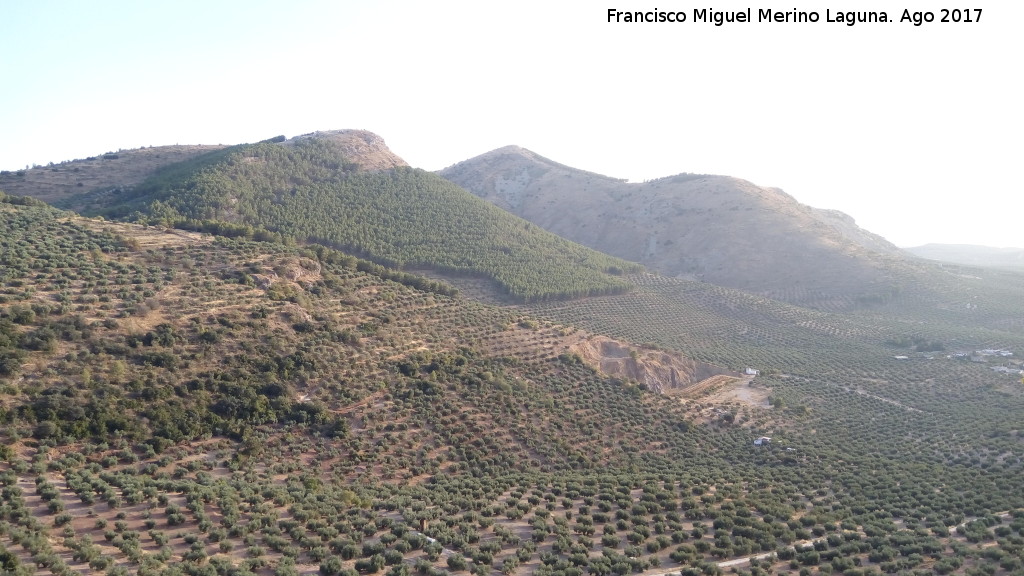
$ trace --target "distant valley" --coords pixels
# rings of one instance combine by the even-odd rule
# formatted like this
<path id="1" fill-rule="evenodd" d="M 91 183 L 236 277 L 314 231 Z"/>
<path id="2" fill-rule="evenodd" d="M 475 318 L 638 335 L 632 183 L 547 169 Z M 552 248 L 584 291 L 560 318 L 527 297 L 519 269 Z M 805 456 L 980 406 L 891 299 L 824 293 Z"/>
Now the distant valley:
<path id="1" fill-rule="evenodd" d="M 999 248 L 983 246 L 955 244 L 927 244 L 921 246 L 905 248 L 905 251 L 920 257 L 932 260 L 950 262 L 970 266 L 1011 268 L 1024 269 L 1024 248 Z"/>

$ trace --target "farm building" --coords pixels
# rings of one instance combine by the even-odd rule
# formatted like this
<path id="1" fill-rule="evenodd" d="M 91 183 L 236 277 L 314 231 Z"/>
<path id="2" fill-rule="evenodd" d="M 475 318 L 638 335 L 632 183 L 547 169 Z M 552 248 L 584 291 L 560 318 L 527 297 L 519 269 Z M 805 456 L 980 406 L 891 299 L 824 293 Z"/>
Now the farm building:
<path id="1" fill-rule="evenodd" d="M 748 367 L 745 370 L 745 375 L 754 376 L 755 376 L 759 375 L 759 371 L 755 369 Z"/>

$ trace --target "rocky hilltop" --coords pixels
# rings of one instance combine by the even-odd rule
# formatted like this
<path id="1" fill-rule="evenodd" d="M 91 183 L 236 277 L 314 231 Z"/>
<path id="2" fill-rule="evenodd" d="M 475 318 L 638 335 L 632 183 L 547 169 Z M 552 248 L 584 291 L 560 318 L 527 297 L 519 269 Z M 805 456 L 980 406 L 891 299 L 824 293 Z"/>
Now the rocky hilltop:
<path id="1" fill-rule="evenodd" d="M 408 167 L 407 163 L 388 148 L 383 138 L 376 134 L 365 130 L 343 129 L 345 130 L 320 131 L 295 137 L 283 143 L 290 146 L 300 141 L 313 138 L 330 142 L 335 145 L 340 154 L 363 170 L 370 171 L 385 170 L 398 167 Z"/>

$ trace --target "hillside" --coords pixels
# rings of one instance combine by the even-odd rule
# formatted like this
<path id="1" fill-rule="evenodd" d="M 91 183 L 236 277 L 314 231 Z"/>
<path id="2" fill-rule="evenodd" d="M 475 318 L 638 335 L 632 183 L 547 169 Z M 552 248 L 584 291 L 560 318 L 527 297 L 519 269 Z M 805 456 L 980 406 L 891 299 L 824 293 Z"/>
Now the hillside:
<path id="1" fill-rule="evenodd" d="M 347 130 L 309 134 L 286 141 L 283 137 L 214 151 L 159 168 L 148 178 L 134 185 L 103 186 L 61 199 L 58 205 L 88 214 L 200 229 L 215 228 L 251 237 L 284 237 L 342 248 L 393 267 L 428 267 L 459 274 L 479 275 L 490 279 L 513 298 L 523 300 L 572 297 L 625 291 L 630 285 L 617 275 L 640 269 L 637 265 L 590 250 L 558 237 L 494 207 L 432 173 L 410 168 L 386 148 L 382 139 L 368 132 Z"/>
<path id="2" fill-rule="evenodd" d="M 174 145 L 142 148 L 110 152 L 83 159 L 65 161 L 21 170 L 0 172 L 0 190 L 13 195 L 34 197 L 52 204 L 63 204 L 70 208 L 82 208 L 67 201 L 71 197 L 80 197 L 83 193 L 98 190 L 129 189 L 152 177 L 165 168 L 229 147 L 224 145 Z M 305 134 L 283 142 L 289 145 L 309 139 L 322 139 L 331 141 L 341 154 L 365 170 L 379 170 L 408 166 L 404 161 L 388 149 L 382 138 L 366 130 L 337 130 Z"/>
<path id="3" fill-rule="evenodd" d="M 482 393 L 510 392 L 537 369 L 560 371 L 558 359 L 577 338 L 558 336 L 558 328 L 527 321 L 500 309 L 451 299 L 443 285 L 396 273 L 334 251 L 213 237 L 209 235 L 82 219 L 37 206 L 14 207 L 0 203 L 4 261 L 0 302 L 5 409 L 3 416 L 24 437 L 73 441 L 101 439 L 110 433 L 157 449 L 217 432 L 241 440 L 257 425 L 279 423 L 337 435 L 357 422 L 340 417 L 368 400 L 387 413 L 387 397 L 396 392 L 409 401 L 423 393 L 445 397 L 448 385 L 473 387 Z M 538 451 L 519 455 L 539 468 L 567 466 Z M 538 422 L 527 434 L 542 434 L 549 425 Z M 482 403 L 477 409 L 500 410 L 500 404 Z M 400 386 L 386 395 L 378 386 Z"/>
<path id="4" fill-rule="evenodd" d="M 725 176 L 685 174 L 635 184 L 563 166 L 524 149 L 512 146 L 490 152 L 440 171 L 441 175 L 487 200 L 554 233 L 615 256 L 644 264 L 649 269 L 664 275 L 696 279 L 814 306 L 829 306 L 836 300 L 845 301 L 886 296 L 894 281 L 893 269 L 907 266 L 898 249 L 880 237 L 858 228 L 851 218 L 835 211 L 818 210 L 800 204 L 779 189 L 759 187 L 749 182 Z"/>
<path id="5" fill-rule="evenodd" d="M 971 245 L 943 244 L 929 244 L 920 246 L 904 248 L 904 250 L 919 257 L 934 260 L 979 267 L 1024 268 L 1024 249 L 1018 248 L 1001 248 Z"/>
<path id="6" fill-rule="evenodd" d="M 713 216 L 754 196 L 776 219 L 744 218 L 762 228 L 779 219 L 828 240 L 805 255 L 829 259 L 844 251 L 853 274 L 754 291 L 659 275 L 556 237 L 427 172 L 408 168 L 371 132 L 338 131 L 209 150 L 121 181 L 54 196 L 61 205 L 107 218 L 92 219 L 0 193 L 0 549 L 0 572 L 17 574 L 310 575 L 502 574 L 512 576 L 789 574 L 1015 576 L 1024 568 L 1024 364 L 1024 277 L 1019 272 L 908 261 L 841 214 L 800 207 L 778 191 L 721 177 L 681 176 L 661 182 Z M 622 182 L 544 162 L 566 180 L 585 179 L 589 191 L 612 194 Z M 643 223 L 658 225 L 658 205 L 690 209 L 659 195 Z M 532 202 L 503 179 L 509 199 Z M 634 214 L 634 198 L 622 192 L 623 214 Z M 856 283 L 882 277 L 874 292 Z M 660 190 L 654 182 L 624 190 Z"/>
<path id="7" fill-rule="evenodd" d="M 78 217 L 19 199 L 0 198 L 0 491 L 0 565 L 10 573 L 429 575 L 452 573 L 564 576 L 681 573 L 719 575 L 734 565 L 754 575 L 804 570 L 813 576 L 898 572 L 1011 575 L 1019 571 L 1024 524 L 1024 390 L 1014 379 L 964 359 L 895 361 L 905 335 L 974 343 L 987 336 L 1021 353 L 1020 331 L 962 330 L 949 322 L 909 335 L 898 319 L 873 319 L 809 311 L 725 288 L 649 275 L 634 277 L 639 289 L 627 294 L 509 307 L 478 304 L 435 284 L 370 265 L 340 252 Z M 692 370 L 678 394 L 663 395 L 633 378 L 644 365 L 653 376 L 663 369 Z M 738 385 L 708 361 L 735 368 L 751 363 L 765 374 Z M 587 366 L 608 360 L 627 370 L 609 378 Z M 774 438 L 768 447 L 751 444 L 762 434 Z"/>
<path id="8" fill-rule="evenodd" d="M 135 186 L 151 176 L 163 167 L 187 161 L 210 152 L 226 148 L 222 145 L 176 145 L 144 148 L 111 152 L 84 159 L 74 160 L 24 170 L 0 172 L 0 190 L 13 195 L 34 197 L 52 204 L 60 202 L 74 195 L 100 188 L 114 188 Z"/>

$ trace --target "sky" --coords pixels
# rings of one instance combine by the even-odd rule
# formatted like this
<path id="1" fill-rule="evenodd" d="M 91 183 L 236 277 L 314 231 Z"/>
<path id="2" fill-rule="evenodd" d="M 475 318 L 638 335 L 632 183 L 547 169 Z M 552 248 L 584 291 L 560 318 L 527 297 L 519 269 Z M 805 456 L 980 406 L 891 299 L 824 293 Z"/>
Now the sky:
<path id="1" fill-rule="evenodd" d="M 723 174 L 782 189 L 804 204 L 845 211 L 862 226 L 903 247 L 933 242 L 1024 247 L 1024 194 L 1016 173 L 1024 158 L 1021 63 L 1024 46 L 1024 3 L 986 0 L 958 5 L 983 9 L 978 22 L 942 23 L 937 2 L 797 0 L 774 9 L 819 12 L 818 23 L 758 23 L 758 10 L 773 4 L 748 0 L 713 3 L 696 0 L 424 1 L 386 0 L 106 1 L 0 0 L 0 169 L 13 170 L 125 149 L 174 144 L 232 144 L 341 128 L 367 129 L 383 137 L 391 149 L 413 166 L 433 171 L 512 143 L 566 165 L 637 182 L 685 172 Z M 607 11 L 681 11 L 688 17 L 684 23 L 608 23 Z M 695 8 L 750 12 L 755 22 L 715 24 L 693 21 Z M 895 22 L 846 24 L 826 22 L 827 12 L 884 11 Z M 904 10 L 934 12 L 933 23 L 898 22 Z"/>

